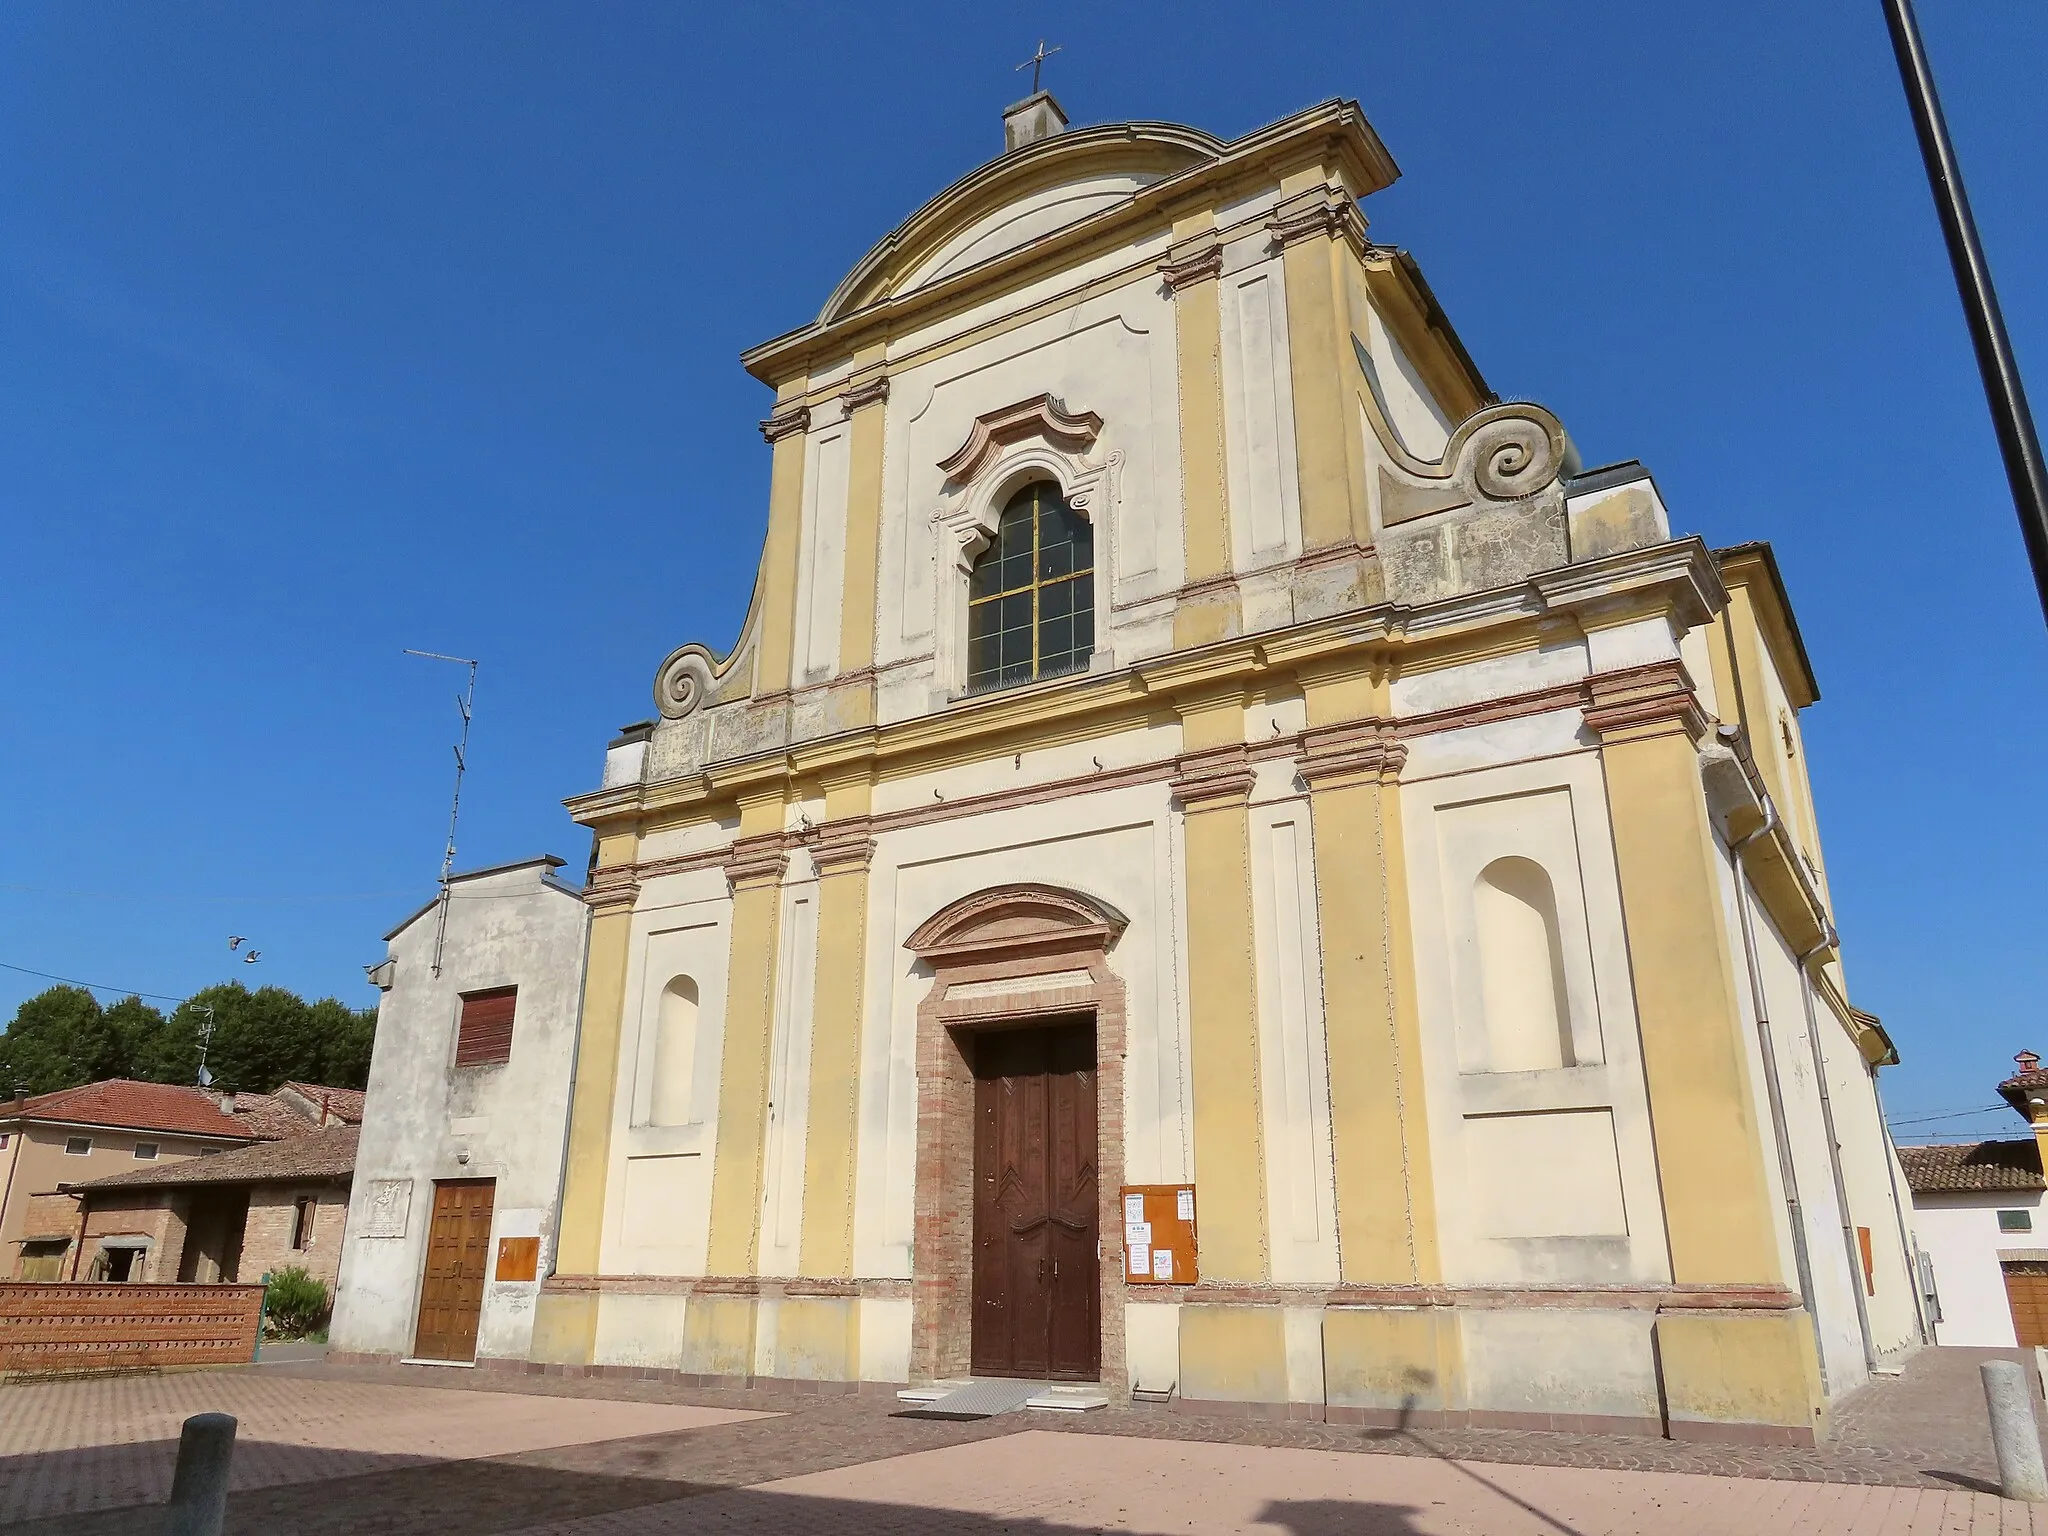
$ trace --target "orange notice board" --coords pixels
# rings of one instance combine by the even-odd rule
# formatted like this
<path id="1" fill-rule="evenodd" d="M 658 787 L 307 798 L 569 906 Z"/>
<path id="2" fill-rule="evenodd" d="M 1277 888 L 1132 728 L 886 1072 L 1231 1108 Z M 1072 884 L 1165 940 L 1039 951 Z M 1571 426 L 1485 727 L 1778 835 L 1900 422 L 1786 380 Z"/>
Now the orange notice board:
<path id="1" fill-rule="evenodd" d="M 1194 1284 L 1199 1278 L 1194 1185 L 1188 1184 L 1122 1186 L 1121 1193 L 1125 1279 L 1129 1285 Z"/>

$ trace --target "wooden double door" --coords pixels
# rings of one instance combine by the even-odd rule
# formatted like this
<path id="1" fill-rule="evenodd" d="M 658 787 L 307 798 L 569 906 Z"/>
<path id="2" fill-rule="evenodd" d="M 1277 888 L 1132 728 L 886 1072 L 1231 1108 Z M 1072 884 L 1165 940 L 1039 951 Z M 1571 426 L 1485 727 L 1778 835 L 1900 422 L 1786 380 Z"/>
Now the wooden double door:
<path id="1" fill-rule="evenodd" d="M 971 1369 L 976 1374 L 1084 1381 L 1099 1379 L 1100 1355 L 1096 1062 L 1092 1019 L 1046 1026 L 980 1032 L 974 1038 L 975 1122 Z"/>
<path id="2" fill-rule="evenodd" d="M 413 1353 L 417 1359 L 461 1361 L 474 1360 L 487 1265 L 494 1204 L 494 1180 L 465 1180 L 436 1182 Z"/>

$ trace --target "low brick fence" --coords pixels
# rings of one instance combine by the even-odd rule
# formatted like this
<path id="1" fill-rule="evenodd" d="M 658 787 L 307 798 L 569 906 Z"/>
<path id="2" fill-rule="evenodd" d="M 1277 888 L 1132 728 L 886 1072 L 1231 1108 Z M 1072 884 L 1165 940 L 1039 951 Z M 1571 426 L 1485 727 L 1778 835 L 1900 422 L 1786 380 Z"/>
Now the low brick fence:
<path id="1" fill-rule="evenodd" d="M 264 1288 L 260 1285 L 0 1282 L 0 1374 L 11 1373 L 246 1363 L 254 1359 Z"/>

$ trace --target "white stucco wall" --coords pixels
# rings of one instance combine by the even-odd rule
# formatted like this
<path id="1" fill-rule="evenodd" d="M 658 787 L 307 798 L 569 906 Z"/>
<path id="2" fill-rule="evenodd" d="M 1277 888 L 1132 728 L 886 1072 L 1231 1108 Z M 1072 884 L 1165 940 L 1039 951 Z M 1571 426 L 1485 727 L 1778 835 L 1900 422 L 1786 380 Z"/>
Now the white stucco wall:
<path id="1" fill-rule="evenodd" d="M 1914 1198 L 1917 1238 L 1933 1263 L 1942 1319 L 1935 1327 L 1936 1342 L 1943 1345 L 2010 1348 L 2017 1342 L 2000 1266 L 2001 1258 L 2048 1259 L 2048 1212 L 2043 1212 L 2041 1191 L 1998 1191 L 1966 1194 L 1921 1194 Z M 1997 1226 L 1999 1211 L 2028 1211 L 2034 1231 L 2002 1233 Z"/>
<path id="2" fill-rule="evenodd" d="M 552 879 L 542 861 L 454 880 L 441 975 L 432 974 L 437 914 L 431 906 L 389 938 L 393 982 L 381 1002 L 345 1247 L 330 1338 L 336 1351 L 411 1354 L 436 1180 L 495 1180 L 491 1265 L 502 1237 L 538 1236 L 544 1276 L 552 1245 L 584 965 L 587 912 L 579 894 Z M 453 1066 L 461 994 L 511 985 L 519 987 L 510 1059 L 501 1065 Z M 538 1282 L 500 1282 L 487 1279 L 476 1349 L 480 1357 L 523 1357 L 529 1346 Z M 397 1187 L 404 1217 L 395 1234 L 381 1237 L 368 1209 Z"/>

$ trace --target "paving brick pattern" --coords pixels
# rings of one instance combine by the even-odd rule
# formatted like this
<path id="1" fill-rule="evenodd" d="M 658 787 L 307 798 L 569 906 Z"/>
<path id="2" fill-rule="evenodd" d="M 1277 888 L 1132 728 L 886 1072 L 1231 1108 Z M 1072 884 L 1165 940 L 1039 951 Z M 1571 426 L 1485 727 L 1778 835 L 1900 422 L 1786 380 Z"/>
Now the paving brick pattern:
<path id="1" fill-rule="evenodd" d="M 805 1536 L 994 1536 L 999 1533 L 1170 1532 L 1200 1536 L 1254 1530 L 1292 1536 L 1627 1536 L 1645 1532 L 1684 1532 L 1688 1536 L 1754 1536 L 1760 1532 L 1796 1532 L 1827 1536 L 2048 1532 L 2048 1515 L 1981 1493 L 1524 1466 L 1473 1468 L 1442 1459 L 1404 1459 L 1291 1449 L 1141 1441 L 1103 1435 L 1080 1440 L 1054 1432 L 1028 1431 L 982 1442 L 694 1498 L 534 1527 L 536 1536 L 674 1536 L 707 1531 Z"/>
<path id="2" fill-rule="evenodd" d="M 505 1456 L 596 1441 L 674 1432 L 737 1420 L 746 1410 L 610 1401 L 588 1401 L 567 1415 L 556 1398 L 502 1393 L 423 1391 L 405 1386 L 343 1381 L 306 1381 L 246 1368 L 0 1387 L 0 1523 L 162 1502 L 168 1495 L 180 1427 L 187 1416 L 202 1411 L 227 1411 L 239 1420 L 232 1486 L 238 1491 L 359 1479 L 363 1474 Z"/>
<path id="3" fill-rule="evenodd" d="M 0 1388 L 0 1526 L 24 1536 L 107 1536 L 136 1529 L 134 1504 L 158 1502 L 167 1490 L 177 1425 L 186 1413 L 219 1406 L 244 1418 L 230 1532 L 558 1532 L 568 1536 L 677 1531 L 1000 1532 L 1269 1530 L 1287 1536 L 1341 1531 L 1416 1536 L 1482 1531 L 1554 1533 L 1817 1531 L 2048 1532 L 2024 1507 L 1998 1500 L 1976 1365 L 1995 1351 L 1938 1350 L 1915 1356 L 1903 1380 L 1882 1381 L 1840 1405 L 1829 1445 L 1810 1449 L 1689 1445 L 1652 1439 L 1496 1430 L 1400 1432 L 1314 1423 L 1211 1419 L 1147 1410 L 1056 1417 L 1027 1413 L 968 1424 L 901 1418 L 888 1394 L 818 1395 L 775 1384 L 749 1389 L 389 1366 L 276 1365 L 228 1371 Z"/>

